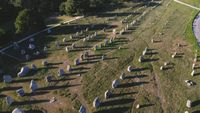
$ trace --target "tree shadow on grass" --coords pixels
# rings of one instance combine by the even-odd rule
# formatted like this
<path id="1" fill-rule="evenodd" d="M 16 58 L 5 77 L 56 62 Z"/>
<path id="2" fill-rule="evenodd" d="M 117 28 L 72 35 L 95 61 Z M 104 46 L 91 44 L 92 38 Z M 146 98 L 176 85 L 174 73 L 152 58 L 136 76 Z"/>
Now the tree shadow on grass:
<path id="1" fill-rule="evenodd" d="M 139 92 L 127 92 L 129 93 L 125 93 L 113 94 L 109 97 L 112 98 L 124 96 L 136 94 Z"/>
<path id="2" fill-rule="evenodd" d="M 131 87 L 144 85 L 150 83 L 148 82 L 132 82 L 134 83 L 129 83 L 121 84 L 116 88 L 126 88 Z"/>
<path id="3" fill-rule="evenodd" d="M 56 79 L 50 81 L 52 82 L 63 82 L 69 80 L 74 80 L 76 78 L 62 78 L 60 79 Z"/>
<path id="4" fill-rule="evenodd" d="M 47 112 L 40 110 L 27 110 L 29 111 L 25 111 L 25 113 L 47 113 Z"/>
<path id="5" fill-rule="evenodd" d="M 144 67 L 140 68 L 134 68 L 130 71 L 134 72 L 138 72 L 148 70 L 150 69 L 146 67 L 142 68 Z"/>
<path id="6" fill-rule="evenodd" d="M 65 85 L 57 86 L 53 86 L 45 87 L 37 89 L 39 91 L 51 90 L 64 89 L 66 88 L 73 87 L 81 85 L 82 84 L 76 84 L 74 85 Z"/>
<path id="7" fill-rule="evenodd" d="M 34 78 L 24 78 L 26 79 L 13 80 L 12 83 L 21 83 L 30 82 L 32 80 L 36 81 L 40 79 Z"/>
<path id="8" fill-rule="evenodd" d="M 197 101 L 192 102 L 192 107 L 195 107 L 200 105 L 200 100 L 195 100 Z"/>
<path id="9" fill-rule="evenodd" d="M 43 95 L 49 93 L 48 91 L 39 91 L 41 92 L 37 91 L 35 92 L 29 93 L 25 93 L 24 97 L 25 96 L 32 96 Z"/>
<path id="10" fill-rule="evenodd" d="M 126 76 L 125 79 L 129 79 L 140 78 L 144 78 L 149 76 L 147 75 L 136 75 L 132 76 Z"/>
<path id="11" fill-rule="evenodd" d="M 143 62 L 155 62 L 159 60 L 159 58 L 154 58 L 150 59 L 144 59 Z"/>
<path id="12" fill-rule="evenodd" d="M 50 101 L 46 99 L 44 100 L 33 100 L 27 101 L 17 102 L 13 102 L 12 105 L 21 105 L 19 106 L 24 105 L 31 105 L 36 104 L 49 102 Z"/>
<path id="13" fill-rule="evenodd" d="M 154 104 L 142 104 L 144 105 L 140 105 L 140 108 L 151 107 L 149 106 L 154 106 Z"/>
<path id="14" fill-rule="evenodd" d="M 20 86 L 14 86 L 10 87 L 4 87 L 0 89 L 0 92 L 7 91 L 17 90 L 23 88 Z"/>
<path id="15" fill-rule="evenodd" d="M 69 76 L 81 74 L 87 73 L 89 71 L 83 71 L 79 72 L 73 72 L 65 74 L 65 76 Z"/>
<path id="16" fill-rule="evenodd" d="M 72 68 L 72 71 L 78 71 L 89 70 L 91 68 L 85 67 L 75 67 L 77 68 Z"/>
<path id="17" fill-rule="evenodd" d="M 101 105 L 101 107 L 106 106 L 113 106 L 120 105 L 129 104 L 133 102 L 134 102 L 135 99 L 117 99 L 113 100 L 108 100 L 105 102 L 101 103 L 100 107 Z"/>
<path id="18" fill-rule="evenodd" d="M 131 108 L 127 107 L 120 107 L 116 108 L 112 108 L 103 110 L 100 110 L 92 113 L 125 113 L 126 112 Z"/>

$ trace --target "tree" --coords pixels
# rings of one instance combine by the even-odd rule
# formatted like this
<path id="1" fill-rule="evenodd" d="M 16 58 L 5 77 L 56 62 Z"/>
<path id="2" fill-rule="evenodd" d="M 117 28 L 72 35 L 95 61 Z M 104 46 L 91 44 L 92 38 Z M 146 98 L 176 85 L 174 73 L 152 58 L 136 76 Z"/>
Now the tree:
<path id="1" fill-rule="evenodd" d="M 61 12 L 64 12 L 68 15 L 73 15 L 77 14 L 80 15 L 85 14 L 88 10 L 90 6 L 90 1 L 88 0 L 67 0 L 67 2 L 63 2 L 60 6 L 60 8 L 59 6 Z"/>
<path id="2" fill-rule="evenodd" d="M 5 35 L 5 31 L 1 28 L 0 29 L 0 38 L 1 38 Z"/>
<path id="3" fill-rule="evenodd" d="M 45 27 L 44 20 L 43 22 L 42 16 L 38 15 L 40 14 L 36 12 L 31 10 L 25 9 L 21 11 L 20 11 L 16 19 L 15 23 L 16 33 L 19 34 L 29 32 L 31 32 Z"/>

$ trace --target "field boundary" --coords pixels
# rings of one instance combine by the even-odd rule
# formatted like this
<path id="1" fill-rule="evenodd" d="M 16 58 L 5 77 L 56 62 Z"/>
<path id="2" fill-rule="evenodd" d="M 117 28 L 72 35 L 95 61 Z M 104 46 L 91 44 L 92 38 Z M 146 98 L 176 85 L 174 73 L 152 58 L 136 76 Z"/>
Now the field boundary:
<path id="1" fill-rule="evenodd" d="M 180 4 L 184 5 L 197 10 L 200 11 L 200 8 L 193 6 L 184 2 L 178 0 L 174 0 L 174 2 L 176 2 Z"/>

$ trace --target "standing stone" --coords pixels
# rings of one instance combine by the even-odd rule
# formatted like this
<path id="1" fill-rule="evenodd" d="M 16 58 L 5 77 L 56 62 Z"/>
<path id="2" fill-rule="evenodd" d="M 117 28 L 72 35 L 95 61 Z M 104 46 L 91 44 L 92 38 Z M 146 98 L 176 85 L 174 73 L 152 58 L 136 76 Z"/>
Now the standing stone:
<path id="1" fill-rule="evenodd" d="M 79 110 L 79 113 L 86 113 L 86 109 L 82 104 Z"/>
<path id="2" fill-rule="evenodd" d="M 23 66 L 25 67 L 22 67 L 20 71 L 17 75 L 19 76 L 17 77 L 22 77 L 28 74 L 30 70 L 28 66 Z"/>
<path id="3" fill-rule="evenodd" d="M 65 48 L 66 52 L 70 52 L 70 49 L 67 47 Z"/>
<path id="4" fill-rule="evenodd" d="M 72 50 L 73 49 L 77 46 L 76 45 L 74 42 L 71 46 Z"/>
<path id="5" fill-rule="evenodd" d="M 59 77 L 64 76 L 65 73 L 63 69 L 59 69 L 58 72 L 58 76 L 61 76 Z"/>
<path id="6" fill-rule="evenodd" d="M 140 104 L 137 104 L 136 107 L 136 109 L 139 109 L 140 108 Z"/>
<path id="7" fill-rule="evenodd" d="M 17 96 L 21 96 L 21 97 L 25 95 L 25 93 L 23 89 L 21 89 L 23 88 L 19 89 L 15 92 L 19 95 Z"/>
<path id="8" fill-rule="evenodd" d="M 23 110 L 16 108 L 11 112 L 14 113 L 25 113 Z"/>
<path id="9" fill-rule="evenodd" d="M 70 37 L 71 41 L 73 38 L 73 36 L 71 34 Z"/>
<path id="10" fill-rule="evenodd" d="M 118 81 L 117 79 L 112 82 L 112 87 L 113 89 L 117 88 L 120 84 L 119 79 Z"/>
<path id="11" fill-rule="evenodd" d="M 55 43 L 56 48 L 59 49 L 60 48 L 60 44 L 57 40 Z"/>
<path id="12" fill-rule="evenodd" d="M 107 99 L 111 97 L 112 94 L 108 89 L 104 94 L 105 99 Z"/>
<path id="13" fill-rule="evenodd" d="M 193 70 L 196 69 L 196 64 L 194 63 L 193 62 L 192 67 Z"/>
<path id="14" fill-rule="evenodd" d="M 94 51 L 96 51 L 98 49 L 98 45 L 95 45 L 94 47 Z"/>
<path id="15" fill-rule="evenodd" d="M 17 42 L 14 42 L 13 45 L 14 49 L 16 50 L 20 48 L 20 47 Z"/>
<path id="16" fill-rule="evenodd" d="M 130 66 L 128 66 L 127 71 L 130 72 L 132 71 L 132 67 Z"/>
<path id="17" fill-rule="evenodd" d="M 10 105 L 15 101 L 11 98 L 13 97 L 8 96 L 5 98 L 6 100 L 7 105 Z"/>
<path id="18" fill-rule="evenodd" d="M 83 61 L 84 61 L 84 55 L 82 53 L 80 56 L 80 60 Z"/>
<path id="19" fill-rule="evenodd" d="M 194 76 L 195 74 L 195 70 L 194 70 L 191 72 L 191 76 Z"/>
<path id="20" fill-rule="evenodd" d="M 37 83 L 33 80 L 31 80 L 30 87 L 31 91 L 33 92 L 38 89 L 38 87 Z"/>
<path id="21" fill-rule="evenodd" d="M 37 51 L 33 54 L 37 56 L 41 54 L 39 53 L 41 52 Z"/>
<path id="22" fill-rule="evenodd" d="M 67 71 L 70 72 L 72 71 L 71 66 L 72 65 L 67 65 Z"/>
<path id="23" fill-rule="evenodd" d="M 25 54 L 25 58 L 27 61 L 31 59 L 31 56 L 27 54 L 26 56 Z"/>
<path id="24" fill-rule="evenodd" d="M 65 38 L 63 38 L 63 43 L 66 43 L 67 39 Z"/>
<path id="25" fill-rule="evenodd" d="M 31 64 L 32 71 L 33 70 L 37 70 L 37 68 L 35 64 Z"/>
<path id="26" fill-rule="evenodd" d="M 123 73 L 120 75 L 120 79 L 123 80 L 125 79 L 125 73 Z"/>
<path id="27" fill-rule="evenodd" d="M 45 77 L 45 81 L 48 83 L 52 81 L 52 77 L 53 76 L 49 75 Z"/>
<path id="28" fill-rule="evenodd" d="M 29 44 L 28 48 L 31 50 L 33 50 L 37 47 L 33 44 Z"/>
<path id="29" fill-rule="evenodd" d="M 192 101 L 191 100 L 187 100 L 186 107 L 191 108 L 192 106 Z"/>
<path id="30" fill-rule="evenodd" d="M 89 52 L 85 51 L 87 52 L 84 52 L 84 58 L 88 58 L 89 56 Z"/>
<path id="31" fill-rule="evenodd" d="M 105 55 L 102 55 L 101 60 L 105 60 Z"/>
<path id="32" fill-rule="evenodd" d="M 44 66 L 48 66 L 48 62 L 49 61 L 45 60 L 43 61 L 42 62 L 43 67 Z"/>
<path id="33" fill-rule="evenodd" d="M 76 60 L 75 58 L 74 65 L 76 65 L 76 66 L 80 64 L 80 60 L 77 58 Z"/>
<path id="34" fill-rule="evenodd" d="M 164 70 L 164 66 L 162 66 L 161 65 L 160 70 Z"/>
<path id="35" fill-rule="evenodd" d="M 27 52 L 23 49 L 21 50 L 20 51 L 21 55 L 25 55 L 26 53 Z"/>
<path id="36" fill-rule="evenodd" d="M 31 43 L 35 41 L 34 38 L 30 38 L 29 41 Z"/>
<path id="37" fill-rule="evenodd" d="M 99 97 L 96 97 L 93 102 L 93 107 L 98 108 L 100 105 L 101 104 L 100 101 Z"/>
<path id="38" fill-rule="evenodd" d="M 144 62 L 144 60 L 145 60 L 143 56 L 140 56 L 138 60 L 140 63 Z"/>
<path id="39" fill-rule="evenodd" d="M 45 46 L 43 50 L 45 54 L 48 50 L 49 49 Z"/>
<path id="40" fill-rule="evenodd" d="M 108 44 L 108 40 L 105 40 L 104 42 L 104 46 L 107 46 Z"/>
<path id="41" fill-rule="evenodd" d="M 3 78 L 4 83 L 11 83 L 13 79 L 12 78 L 10 75 L 4 75 Z"/>

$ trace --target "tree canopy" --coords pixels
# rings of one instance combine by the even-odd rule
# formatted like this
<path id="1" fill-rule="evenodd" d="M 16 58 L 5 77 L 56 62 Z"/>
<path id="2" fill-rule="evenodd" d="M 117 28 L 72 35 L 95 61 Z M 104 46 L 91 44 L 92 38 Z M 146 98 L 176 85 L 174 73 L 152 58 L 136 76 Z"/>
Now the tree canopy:
<path id="1" fill-rule="evenodd" d="M 37 12 L 32 11 L 32 10 L 25 9 L 21 11 L 20 10 L 19 14 L 16 19 L 15 23 L 16 33 L 23 33 L 31 31 L 42 28 L 44 27 L 44 23 L 40 16 Z"/>

